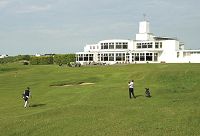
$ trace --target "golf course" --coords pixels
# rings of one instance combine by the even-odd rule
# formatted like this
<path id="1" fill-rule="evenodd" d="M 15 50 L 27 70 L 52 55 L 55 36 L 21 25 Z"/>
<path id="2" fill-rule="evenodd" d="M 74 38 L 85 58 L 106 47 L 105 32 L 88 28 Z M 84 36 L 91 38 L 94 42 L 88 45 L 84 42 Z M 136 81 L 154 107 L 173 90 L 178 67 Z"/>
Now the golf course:
<path id="1" fill-rule="evenodd" d="M 200 136 L 200 64 L 138 64 L 101 66 L 90 66 L 72 67 L 53 65 L 24 65 L 20 63 L 0 64 L 0 136 Z M 22 94 L 27 87 L 30 87 L 32 97 L 30 99 L 30 107 L 24 109 L 24 101 L 22 98 Z M 134 79 L 134 87 L 136 99 L 130 99 L 128 91 L 128 82 Z M 149 88 L 152 96 L 151 98 L 145 97 L 145 88 Z"/>

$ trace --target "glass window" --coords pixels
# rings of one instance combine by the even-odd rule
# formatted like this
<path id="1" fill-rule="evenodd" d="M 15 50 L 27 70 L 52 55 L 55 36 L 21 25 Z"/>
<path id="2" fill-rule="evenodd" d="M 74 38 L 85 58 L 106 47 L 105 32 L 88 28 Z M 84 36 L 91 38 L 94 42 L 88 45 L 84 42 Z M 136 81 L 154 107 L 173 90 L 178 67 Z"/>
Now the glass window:
<path id="1" fill-rule="evenodd" d="M 135 56 L 135 61 L 139 61 L 139 53 L 136 53 Z"/>
<path id="2" fill-rule="evenodd" d="M 141 45 L 137 45 L 136 49 L 137 48 L 140 49 L 141 47 Z"/>
<path id="3" fill-rule="evenodd" d="M 83 56 L 81 54 L 79 57 L 79 61 L 83 61 Z"/>
<path id="4" fill-rule="evenodd" d="M 108 44 L 104 45 L 104 49 L 108 49 L 108 45 L 106 45 Z"/>
<path id="5" fill-rule="evenodd" d="M 159 46 L 157 45 L 155 45 L 155 48 L 159 48 Z"/>
<path id="6" fill-rule="evenodd" d="M 123 53 L 122 56 L 122 61 L 125 61 L 125 53 Z"/>
<path id="7" fill-rule="evenodd" d="M 84 54 L 84 61 L 88 61 L 88 54 Z"/>
<path id="8" fill-rule="evenodd" d="M 128 45 L 123 45 L 123 49 L 127 49 L 128 47 Z"/>
<path id="9" fill-rule="evenodd" d="M 109 45 L 109 49 L 114 49 L 114 45 Z"/>
<path id="10" fill-rule="evenodd" d="M 116 53 L 116 61 L 122 61 L 121 55 L 122 57 L 121 53 Z"/>
<path id="11" fill-rule="evenodd" d="M 147 45 L 145 43 L 143 46 L 142 44 L 142 48 L 147 48 Z"/>
<path id="12" fill-rule="evenodd" d="M 146 61 L 152 61 L 153 59 L 152 53 L 146 53 Z"/>
<path id="13" fill-rule="evenodd" d="M 177 58 L 181 55 L 179 54 L 181 53 L 177 52 Z"/>
<path id="14" fill-rule="evenodd" d="M 116 45 L 116 49 L 121 49 L 121 45 Z"/>
<path id="15" fill-rule="evenodd" d="M 110 54 L 109 55 L 109 61 L 114 61 L 114 53 Z"/>
<path id="16" fill-rule="evenodd" d="M 90 54 L 89 57 L 89 61 L 93 61 L 93 54 Z"/>
<path id="17" fill-rule="evenodd" d="M 108 54 L 104 54 L 104 61 L 108 61 Z"/>
<path id="18" fill-rule="evenodd" d="M 158 61 L 158 53 L 154 53 L 154 61 Z"/>
<path id="19" fill-rule="evenodd" d="M 152 47 L 151 43 L 149 46 L 148 44 L 148 48 L 152 48 Z"/>
<path id="20" fill-rule="evenodd" d="M 140 61 L 145 61 L 145 58 L 144 53 L 140 53 Z"/>

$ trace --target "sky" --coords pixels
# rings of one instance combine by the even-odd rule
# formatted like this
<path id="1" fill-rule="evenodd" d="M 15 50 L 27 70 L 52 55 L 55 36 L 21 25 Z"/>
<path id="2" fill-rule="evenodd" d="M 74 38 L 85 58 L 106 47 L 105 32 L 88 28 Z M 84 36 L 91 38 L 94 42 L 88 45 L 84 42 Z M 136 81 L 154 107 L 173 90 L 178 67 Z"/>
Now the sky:
<path id="1" fill-rule="evenodd" d="M 73 53 L 83 51 L 84 45 L 96 43 L 101 40 L 114 39 L 135 39 L 136 32 L 138 34 L 139 21 L 143 21 L 144 17 L 143 16 L 145 13 L 147 19 L 150 23 L 150 32 L 157 36 L 177 37 L 180 41 L 185 43 L 185 49 L 200 49 L 199 41 L 200 21 L 200 0 L 0 0 L 0 54 L 17 55 L 54 53 L 57 54 Z"/>

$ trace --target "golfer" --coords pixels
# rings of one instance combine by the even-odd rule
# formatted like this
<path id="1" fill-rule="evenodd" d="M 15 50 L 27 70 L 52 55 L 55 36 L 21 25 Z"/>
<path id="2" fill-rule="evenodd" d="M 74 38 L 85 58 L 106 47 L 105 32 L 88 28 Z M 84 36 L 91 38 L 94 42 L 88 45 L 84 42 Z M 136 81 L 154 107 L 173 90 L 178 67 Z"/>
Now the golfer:
<path id="1" fill-rule="evenodd" d="M 22 95 L 25 103 L 24 104 L 24 108 L 27 108 L 29 105 L 29 99 L 31 95 L 30 88 L 28 86 L 27 88 Z"/>
<path id="2" fill-rule="evenodd" d="M 131 80 L 128 85 L 129 87 L 129 95 L 130 99 L 131 99 L 133 95 L 134 98 L 136 98 L 134 94 L 134 80 Z"/>

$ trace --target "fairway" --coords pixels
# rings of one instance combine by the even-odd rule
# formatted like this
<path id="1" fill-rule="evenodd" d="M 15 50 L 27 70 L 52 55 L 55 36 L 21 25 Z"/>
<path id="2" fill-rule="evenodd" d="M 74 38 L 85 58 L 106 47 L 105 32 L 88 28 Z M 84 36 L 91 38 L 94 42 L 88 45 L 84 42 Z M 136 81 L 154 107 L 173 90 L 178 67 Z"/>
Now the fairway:
<path id="1" fill-rule="evenodd" d="M 196 136 L 200 135 L 200 105 L 199 101 L 200 91 L 200 64 L 142 64 L 124 65 L 102 66 L 92 66 L 75 68 L 53 65 L 43 65 L 39 66 L 31 65 L 26 66 L 16 63 L 10 64 L 0 65 L 0 135 L 3 136 L 138 136 Z M 32 97 L 30 100 L 30 108 L 23 108 L 24 103 L 21 95 L 28 85 L 31 89 Z M 135 81 L 135 91 L 136 99 L 129 99 L 128 90 L 128 81 L 132 79 Z M 144 98 L 145 87 L 150 88 L 152 98 Z"/>

